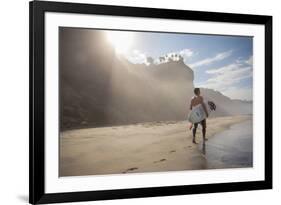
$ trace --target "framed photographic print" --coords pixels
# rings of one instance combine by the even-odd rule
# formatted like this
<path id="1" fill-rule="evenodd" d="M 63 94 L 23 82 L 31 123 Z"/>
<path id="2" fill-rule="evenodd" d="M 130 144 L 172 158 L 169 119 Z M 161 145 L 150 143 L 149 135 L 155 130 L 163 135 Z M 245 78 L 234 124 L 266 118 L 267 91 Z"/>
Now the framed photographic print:
<path id="1" fill-rule="evenodd" d="M 32 1 L 30 5 L 30 203 L 35 204 L 160 196 L 265 189 L 272 189 L 272 16 L 145 8 L 68 3 Z"/>

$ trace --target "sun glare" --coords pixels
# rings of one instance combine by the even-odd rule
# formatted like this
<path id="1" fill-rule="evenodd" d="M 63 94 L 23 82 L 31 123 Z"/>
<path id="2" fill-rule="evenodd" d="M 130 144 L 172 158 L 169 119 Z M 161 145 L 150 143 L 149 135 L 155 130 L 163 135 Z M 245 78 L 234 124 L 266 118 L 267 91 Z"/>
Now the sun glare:
<path id="1" fill-rule="evenodd" d="M 121 54 L 125 55 L 128 51 L 132 45 L 133 41 L 133 35 L 131 32 L 121 31 L 107 31 L 107 33 L 106 33 L 108 41 L 112 44 L 117 54 Z"/>

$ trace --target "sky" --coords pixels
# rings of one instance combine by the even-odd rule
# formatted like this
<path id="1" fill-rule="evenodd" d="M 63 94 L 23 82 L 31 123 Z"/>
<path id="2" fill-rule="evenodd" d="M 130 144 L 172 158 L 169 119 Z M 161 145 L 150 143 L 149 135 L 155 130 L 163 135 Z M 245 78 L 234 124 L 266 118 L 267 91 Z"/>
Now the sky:
<path id="1" fill-rule="evenodd" d="M 156 59 L 167 54 L 180 54 L 184 59 L 185 64 L 189 66 L 194 72 L 194 83 L 195 87 L 199 87 L 210 88 L 221 92 L 225 95 L 233 99 L 252 100 L 252 96 L 253 52 L 253 46 L 252 37 L 242 36 L 203 35 L 195 34 L 169 33 L 143 32 L 135 32 L 115 31 L 115 37 L 108 37 L 115 41 L 115 46 L 121 48 L 123 57 L 124 56 L 133 63 L 147 63 L 147 57 L 151 57 L 158 63 Z"/>

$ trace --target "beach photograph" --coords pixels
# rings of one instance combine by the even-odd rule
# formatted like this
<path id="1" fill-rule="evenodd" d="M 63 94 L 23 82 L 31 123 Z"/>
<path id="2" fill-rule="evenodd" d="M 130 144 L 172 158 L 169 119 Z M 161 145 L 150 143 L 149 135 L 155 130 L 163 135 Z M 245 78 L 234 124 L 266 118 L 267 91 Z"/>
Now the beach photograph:
<path id="1" fill-rule="evenodd" d="M 117 174 L 122 174 L 177 171 L 249 168 L 253 167 L 253 42 L 253 38 L 249 36 L 236 36 L 164 32 L 115 30 L 107 30 L 91 28 L 81 28 L 59 27 L 59 145 L 59 177 Z"/>

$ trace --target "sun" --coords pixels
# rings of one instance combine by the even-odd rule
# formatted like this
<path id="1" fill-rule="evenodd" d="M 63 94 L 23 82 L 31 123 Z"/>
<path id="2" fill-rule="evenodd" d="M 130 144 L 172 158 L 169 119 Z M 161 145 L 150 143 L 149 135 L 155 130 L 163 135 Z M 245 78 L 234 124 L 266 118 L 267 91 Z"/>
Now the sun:
<path id="1" fill-rule="evenodd" d="M 108 41 L 112 44 L 114 48 L 116 53 L 119 54 L 126 55 L 130 48 L 131 48 L 134 38 L 133 40 L 133 36 L 132 32 L 120 31 L 107 31 L 106 33 Z"/>

